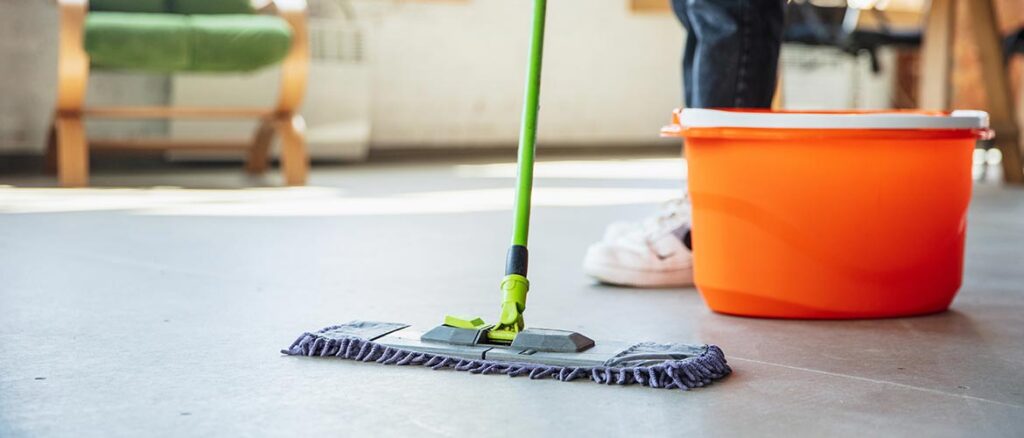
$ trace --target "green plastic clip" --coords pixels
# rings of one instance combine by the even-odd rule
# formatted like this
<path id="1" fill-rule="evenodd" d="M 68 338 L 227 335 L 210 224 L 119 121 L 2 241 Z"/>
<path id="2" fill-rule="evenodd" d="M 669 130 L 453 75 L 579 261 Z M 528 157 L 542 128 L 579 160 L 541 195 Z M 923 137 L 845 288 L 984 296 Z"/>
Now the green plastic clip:
<path id="1" fill-rule="evenodd" d="M 450 315 L 446 315 L 444 319 L 444 325 L 445 325 L 457 328 L 468 329 L 477 329 L 486 325 L 482 318 L 476 317 L 469 318 Z"/>
<path id="2" fill-rule="evenodd" d="M 498 324 L 488 332 L 488 340 L 502 342 L 512 342 L 517 334 L 525 327 L 523 313 L 525 309 L 527 293 L 529 289 L 529 282 L 526 277 L 515 274 L 505 276 L 501 284 L 503 295 L 500 318 Z"/>

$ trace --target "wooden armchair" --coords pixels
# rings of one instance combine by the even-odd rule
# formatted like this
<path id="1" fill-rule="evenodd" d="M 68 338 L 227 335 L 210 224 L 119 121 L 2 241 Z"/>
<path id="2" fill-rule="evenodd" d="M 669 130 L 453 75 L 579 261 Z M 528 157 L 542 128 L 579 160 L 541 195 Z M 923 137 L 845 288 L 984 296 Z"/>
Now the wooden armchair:
<path id="1" fill-rule="evenodd" d="M 281 163 L 286 185 L 304 185 L 307 178 L 309 163 L 304 137 L 304 121 L 297 112 L 305 93 L 309 61 L 305 0 L 272 0 L 249 6 L 250 17 L 230 8 L 240 0 L 200 0 L 168 2 L 161 0 L 137 0 L 133 3 L 115 0 L 86 0 L 57 0 L 59 7 L 59 45 L 57 102 L 47 153 L 55 163 L 61 187 L 88 186 L 90 150 L 103 149 L 148 150 L 189 149 L 227 149 L 247 152 L 245 170 L 254 175 L 267 171 L 270 145 L 276 134 L 281 140 Z M 91 65 L 96 68 L 112 68 L 170 73 L 177 71 L 248 71 L 278 62 L 281 66 L 281 81 L 276 105 L 271 108 L 237 107 L 93 107 L 85 105 L 86 86 Z M 199 119 L 256 118 L 260 121 L 252 141 L 238 142 L 208 141 L 175 141 L 163 139 L 88 140 L 83 123 L 84 117 L 114 119 L 190 118 Z M 192 10 L 159 10 L 165 5 L 191 5 Z M 114 9 L 126 4 L 140 9 L 125 11 Z M 133 27 L 141 27 L 137 40 L 131 39 Z M 204 11 L 218 4 L 226 4 L 225 9 Z"/>

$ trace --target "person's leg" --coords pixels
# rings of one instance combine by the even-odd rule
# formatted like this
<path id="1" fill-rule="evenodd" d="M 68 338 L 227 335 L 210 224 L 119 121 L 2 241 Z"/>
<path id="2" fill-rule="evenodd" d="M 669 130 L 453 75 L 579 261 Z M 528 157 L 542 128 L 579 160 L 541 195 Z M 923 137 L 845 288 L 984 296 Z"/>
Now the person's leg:
<path id="1" fill-rule="evenodd" d="M 697 108 L 722 107 L 751 108 L 765 108 L 770 107 L 776 86 L 778 58 L 782 40 L 785 0 L 685 0 L 688 27 L 692 35 L 697 36 L 693 66 L 683 74 L 690 76 L 686 81 L 693 89 L 686 106 Z"/>
<path id="2" fill-rule="evenodd" d="M 784 14 L 784 0 L 672 0 L 673 9 L 687 33 L 682 65 L 683 71 L 684 102 L 687 107 L 770 107 L 775 88 Z M 668 203 L 657 216 L 631 226 L 620 223 L 609 226 L 602 241 L 589 247 L 584 262 L 584 271 L 603 282 L 620 285 L 649 287 L 670 286 L 687 286 L 692 284 L 692 265 L 688 202 L 684 199 Z"/>
<path id="3" fill-rule="evenodd" d="M 694 87 L 692 84 L 692 68 L 694 61 L 697 45 L 697 36 L 690 31 L 691 25 L 690 26 L 687 10 L 687 0 L 672 0 L 672 5 L 673 11 L 687 33 L 684 45 L 682 60 L 682 92 L 685 106 L 689 107 L 692 103 L 692 91 Z"/>

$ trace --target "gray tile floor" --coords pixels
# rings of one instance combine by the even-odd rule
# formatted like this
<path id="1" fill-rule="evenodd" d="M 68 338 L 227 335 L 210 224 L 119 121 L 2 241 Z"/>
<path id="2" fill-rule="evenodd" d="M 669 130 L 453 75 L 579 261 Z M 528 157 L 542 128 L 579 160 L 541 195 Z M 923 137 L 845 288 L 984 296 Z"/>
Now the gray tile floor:
<path id="1" fill-rule="evenodd" d="M 580 274 L 581 253 L 609 220 L 643 216 L 655 201 L 675 193 L 682 175 L 678 160 L 577 160 L 544 162 L 538 168 L 528 323 L 578 330 L 599 339 L 711 342 L 722 346 L 736 372 L 726 380 L 698 391 L 680 392 L 519 379 L 281 356 L 277 351 L 303 331 L 353 319 L 394 320 L 430 327 L 447 311 L 494 316 L 510 217 L 512 167 L 507 163 L 384 164 L 317 168 L 308 188 L 233 190 L 245 183 L 234 169 L 177 169 L 105 172 L 95 176 L 96 185 L 165 185 L 157 188 L 69 191 L 0 187 L 0 436 L 357 436 L 362 435 L 479 436 L 728 435 L 826 435 L 1024 436 L 1024 190 L 978 184 L 971 211 L 965 285 L 949 313 L 925 317 L 869 321 L 819 322 L 746 319 L 710 313 L 695 290 L 628 290 L 597 285 Z M 0 184 L 31 186 L 50 183 L 38 177 L 0 177 Z"/>

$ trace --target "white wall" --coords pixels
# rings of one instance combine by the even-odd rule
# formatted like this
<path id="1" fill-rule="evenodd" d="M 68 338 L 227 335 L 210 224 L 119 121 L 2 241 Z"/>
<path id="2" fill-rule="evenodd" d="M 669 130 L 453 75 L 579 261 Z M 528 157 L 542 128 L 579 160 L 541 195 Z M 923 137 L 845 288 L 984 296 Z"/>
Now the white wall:
<path id="1" fill-rule="evenodd" d="M 0 153 L 41 153 L 44 149 L 44 143 L 56 100 L 57 7 L 55 1 L 33 0 L 0 0 Z M 87 93 L 88 102 L 92 104 L 114 104 L 162 105 L 167 103 L 168 79 L 158 75 L 132 75 L 96 71 L 90 78 Z M 92 121 L 87 124 L 90 133 L 104 137 L 162 135 L 166 133 L 166 124 L 162 121 Z"/>
<path id="2" fill-rule="evenodd" d="M 530 27 L 530 1 L 474 0 L 463 3 L 402 3 L 381 15 L 372 28 L 371 54 L 374 58 L 375 80 L 373 102 L 373 141 L 376 147 L 408 146 L 505 145 L 515 142 L 518 130 Z M 669 118 L 671 110 L 680 103 L 679 64 L 683 32 L 670 14 L 632 14 L 626 0 L 561 0 L 549 3 L 545 60 L 542 88 L 540 138 L 550 143 L 571 144 L 613 143 L 638 144 L 658 142 L 658 130 Z"/>
<path id="3" fill-rule="evenodd" d="M 323 126 L 344 125 L 338 114 L 355 120 L 363 110 L 370 127 L 370 141 L 374 148 L 415 147 L 509 147 L 517 141 L 531 20 L 530 1 L 474 0 L 463 2 L 393 2 L 377 0 L 353 0 L 358 21 L 337 26 L 359 26 L 365 39 L 365 58 L 358 81 L 353 79 L 353 65 L 324 69 L 329 61 L 315 59 L 304 112 L 314 137 L 320 136 L 320 151 L 331 148 L 329 136 L 342 131 L 326 131 Z M 683 34 L 671 14 L 637 15 L 630 12 L 627 0 L 561 0 L 549 3 L 540 131 L 540 141 L 558 145 L 647 144 L 659 142 L 658 132 L 680 100 L 679 63 Z M 277 74 L 271 72 L 231 79 L 178 75 L 174 81 L 172 101 L 176 104 L 202 105 L 229 102 L 239 105 L 272 103 Z M 245 135 L 252 124 L 207 124 L 185 121 L 172 122 L 172 134 L 180 137 L 198 134 Z M 313 8 L 321 24 L 339 18 L 322 0 Z M 340 138 L 336 150 L 352 149 Z"/>

